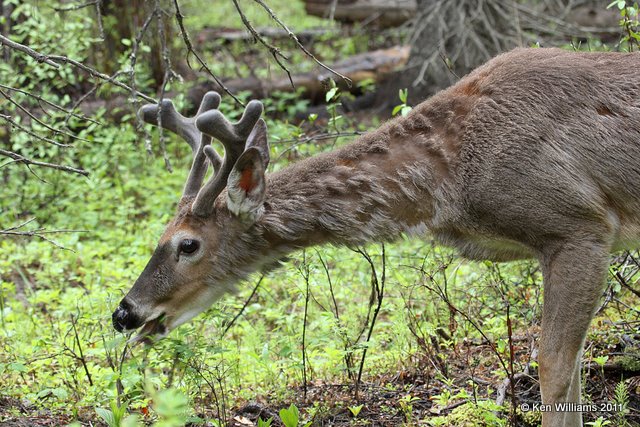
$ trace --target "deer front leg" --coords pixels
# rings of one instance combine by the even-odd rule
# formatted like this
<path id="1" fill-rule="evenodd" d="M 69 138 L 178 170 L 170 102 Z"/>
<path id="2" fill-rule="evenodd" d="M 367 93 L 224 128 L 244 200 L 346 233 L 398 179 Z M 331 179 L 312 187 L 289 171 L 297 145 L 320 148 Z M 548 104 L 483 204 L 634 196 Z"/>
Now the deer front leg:
<path id="1" fill-rule="evenodd" d="M 542 321 L 542 335 L 540 344 L 539 365 L 541 391 L 543 404 L 550 404 L 554 411 L 543 413 L 543 427 L 582 427 L 582 415 L 578 412 L 565 412 L 555 411 L 555 404 L 568 402 L 573 403 L 580 403 L 580 359 L 587 330 L 602 292 L 608 264 L 610 245 L 590 236 L 549 248 L 542 258 L 541 262 L 544 278 L 544 301 Z"/>

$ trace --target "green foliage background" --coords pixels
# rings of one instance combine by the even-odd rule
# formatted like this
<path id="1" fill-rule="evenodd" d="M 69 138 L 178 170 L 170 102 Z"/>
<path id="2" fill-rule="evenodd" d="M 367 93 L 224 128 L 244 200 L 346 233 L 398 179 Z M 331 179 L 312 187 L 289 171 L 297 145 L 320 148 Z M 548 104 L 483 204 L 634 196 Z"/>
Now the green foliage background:
<path id="1" fill-rule="evenodd" d="M 466 262 L 426 239 L 406 241 L 386 246 L 386 292 L 371 342 L 365 343 L 366 320 L 370 311 L 371 267 L 361 255 L 344 248 L 324 247 L 296 254 L 288 264 L 268 275 L 234 326 L 223 336 L 222 332 L 246 301 L 258 277 L 238 286 L 239 291 L 152 347 L 134 347 L 128 357 L 121 359 L 127 338 L 112 330 L 110 315 L 146 263 L 165 224 L 171 218 L 190 164 L 190 148 L 168 135 L 167 151 L 176 172 L 167 172 L 154 135 L 151 155 L 145 151 L 144 136 L 136 130 L 132 113 L 126 113 L 118 124 L 103 117 L 104 110 L 95 117 L 101 125 L 71 118 L 68 124 L 83 140 L 73 142 L 73 148 L 58 148 L 18 132 L 11 133 L 11 148 L 37 158 L 79 165 L 92 172 L 87 178 L 13 164 L 1 167 L 0 229 L 36 217 L 32 226 L 79 231 L 50 236 L 66 250 L 41 240 L 0 238 L 0 397 L 21 399 L 73 421 L 114 417 L 120 407 L 140 413 L 139 418 L 162 425 L 180 425 L 187 420 L 219 422 L 227 409 L 258 398 L 284 402 L 293 401 L 303 380 L 302 341 L 308 275 L 310 301 L 306 321 L 307 381 L 353 382 L 362 350 L 367 347 L 364 381 L 398 370 L 421 370 L 428 344 L 435 339 L 445 348 L 453 348 L 464 340 L 483 340 L 478 328 L 496 345 L 498 355 L 507 359 L 505 307 L 510 306 L 514 330 L 523 333 L 539 323 L 541 278 L 534 264 L 528 262 L 505 265 Z M 95 26 L 90 17 L 81 13 L 66 19 L 36 3 L 19 5 L 15 13 L 26 17 L 11 36 L 43 52 L 62 52 L 81 61 L 87 58 L 94 42 Z M 1 83 L 35 92 L 55 102 L 70 106 L 69 88 L 78 87 L 86 78 L 63 67 L 56 71 L 25 57 L 0 63 Z M 266 102 L 274 171 L 296 159 L 334 148 L 331 144 L 303 144 L 292 148 L 291 140 L 305 131 L 281 118 L 305 106 L 293 95 L 276 95 Z M 235 15 L 228 2 L 213 12 L 196 14 L 202 2 L 186 2 L 185 10 L 192 13 L 189 23 L 195 30 Z M 296 22 L 301 29 L 324 23 L 303 14 L 301 2 L 281 1 L 270 4 L 286 22 Z M 382 265 L 380 245 L 367 247 L 380 276 Z M 257 26 L 271 24 L 265 16 L 250 8 L 249 15 Z M 442 293 L 475 322 L 471 323 L 452 311 Z M 619 312 L 604 311 L 600 316 L 611 321 L 628 320 Z M 470 360 L 477 365 L 498 366 L 495 357 Z M 340 129 L 365 128 L 344 119 Z M 239 111 L 225 98 L 226 110 L 232 117 Z M 67 117 L 56 112 L 48 120 L 58 124 Z M 140 65 L 140 90 L 144 90 L 144 64 Z M 450 383 L 449 397 L 464 388 Z M 504 378 L 507 372 L 497 367 L 495 377 Z M 486 386 L 483 393 L 493 399 L 492 386 Z M 23 103 L 32 103 L 26 96 L 14 94 Z M 340 315 L 336 318 L 331 286 Z M 237 18 L 224 24 L 239 27 Z M 105 86 L 99 91 L 104 95 L 113 89 Z M 35 127 L 45 135 L 48 129 Z M 443 407 L 450 401 L 442 396 Z"/>

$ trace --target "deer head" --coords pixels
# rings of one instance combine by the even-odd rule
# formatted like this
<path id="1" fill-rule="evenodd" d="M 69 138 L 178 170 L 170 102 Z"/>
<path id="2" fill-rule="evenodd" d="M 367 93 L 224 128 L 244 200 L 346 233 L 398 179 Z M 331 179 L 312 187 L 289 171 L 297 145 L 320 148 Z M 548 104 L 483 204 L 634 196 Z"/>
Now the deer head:
<path id="1" fill-rule="evenodd" d="M 214 91 L 205 95 L 195 116 L 187 118 L 178 113 L 170 101 L 143 106 L 138 113 L 142 120 L 170 131 L 182 137 L 193 150 L 193 162 L 175 218 L 169 223 L 145 269 L 112 315 L 113 326 L 120 332 L 142 328 L 134 341 L 153 335 L 164 336 L 171 330 L 203 311 L 235 282 L 255 269 L 255 256 L 246 248 L 247 232 L 261 213 L 265 195 L 265 170 L 269 161 L 266 124 L 260 117 L 264 108 L 259 101 L 251 101 L 247 106 L 241 119 L 236 123 L 230 123 L 217 109 L 221 97 Z M 211 145 L 212 138 L 219 140 L 225 148 L 224 158 L 220 156 Z M 203 185 L 209 163 L 214 171 L 209 180 Z"/>

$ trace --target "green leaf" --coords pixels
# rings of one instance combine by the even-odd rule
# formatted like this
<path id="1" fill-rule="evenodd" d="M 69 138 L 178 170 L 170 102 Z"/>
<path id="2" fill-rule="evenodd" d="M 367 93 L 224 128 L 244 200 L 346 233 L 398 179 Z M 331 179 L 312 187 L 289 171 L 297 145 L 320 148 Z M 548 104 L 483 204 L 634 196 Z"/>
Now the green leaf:
<path id="1" fill-rule="evenodd" d="M 279 415 L 285 427 L 298 427 L 299 421 L 299 411 L 297 407 L 292 403 L 288 409 L 283 409 L 279 411 Z"/>
<path id="2" fill-rule="evenodd" d="M 609 357 L 605 355 L 605 356 L 594 357 L 593 360 L 601 367 L 605 365 L 609 358 Z"/>
<path id="3" fill-rule="evenodd" d="M 64 400 L 68 398 L 68 393 L 66 389 L 58 387 L 51 390 L 52 394 L 56 397 L 61 400 Z"/>
<path id="4" fill-rule="evenodd" d="M 8 365 L 8 369 L 13 371 L 16 372 L 26 372 L 28 371 L 27 367 L 23 364 L 18 362 L 13 362 Z"/>
<path id="5" fill-rule="evenodd" d="M 361 411 L 364 405 L 360 404 L 362 405 L 352 406 L 348 407 L 353 416 L 353 417 L 357 417 Z"/>
<path id="6" fill-rule="evenodd" d="M 399 98 L 403 104 L 406 104 L 407 102 L 408 95 L 408 91 L 405 87 L 405 89 L 400 89 L 399 92 Z"/>
<path id="7" fill-rule="evenodd" d="M 338 88 L 336 87 L 332 87 L 326 94 L 326 102 L 330 102 L 336 95 L 338 91 Z"/>
<path id="8" fill-rule="evenodd" d="M 96 413 L 102 418 L 109 427 L 118 427 L 116 423 L 115 417 L 113 413 L 109 410 L 102 408 L 97 407 L 99 408 L 95 408 Z"/>
<path id="9" fill-rule="evenodd" d="M 404 105 L 400 104 L 402 105 L 397 105 L 392 111 L 392 115 L 394 116 L 398 114 L 398 112 L 399 112 L 403 109 Z"/>

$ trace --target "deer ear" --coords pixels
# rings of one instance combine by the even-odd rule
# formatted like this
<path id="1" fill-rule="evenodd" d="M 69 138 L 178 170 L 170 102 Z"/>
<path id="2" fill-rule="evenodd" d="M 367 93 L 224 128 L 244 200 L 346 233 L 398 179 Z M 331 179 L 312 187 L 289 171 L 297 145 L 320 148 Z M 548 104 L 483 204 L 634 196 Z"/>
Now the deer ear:
<path id="1" fill-rule="evenodd" d="M 251 133 L 247 139 L 246 148 L 252 147 L 256 147 L 260 152 L 260 153 L 264 168 L 266 169 L 269 163 L 270 154 L 269 153 L 269 147 L 267 133 L 267 127 L 264 119 L 260 118 L 256 123 Z"/>
<path id="2" fill-rule="evenodd" d="M 265 169 L 259 148 L 254 147 L 250 147 L 238 158 L 227 180 L 227 203 L 229 210 L 237 216 L 254 218 L 259 214 L 264 202 L 266 190 Z"/>

